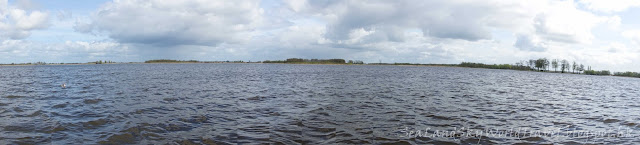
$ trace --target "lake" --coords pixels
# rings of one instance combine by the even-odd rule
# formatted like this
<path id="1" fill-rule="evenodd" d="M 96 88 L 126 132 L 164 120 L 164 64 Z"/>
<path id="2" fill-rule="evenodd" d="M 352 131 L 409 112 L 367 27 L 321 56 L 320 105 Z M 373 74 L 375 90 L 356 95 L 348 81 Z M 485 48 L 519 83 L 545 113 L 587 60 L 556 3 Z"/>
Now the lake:
<path id="1" fill-rule="evenodd" d="M 524 71 L 442 67 L 354 65 L 238 64 L 110 64 L 96 65 L 0 66 L 0 144 L 263 144 L 482 144 L 545 143 L 578 144 L 586 143 L 631 144 L 639 142 L 640 120 L 640 79 L 623 77 L 595 76 Z"/>

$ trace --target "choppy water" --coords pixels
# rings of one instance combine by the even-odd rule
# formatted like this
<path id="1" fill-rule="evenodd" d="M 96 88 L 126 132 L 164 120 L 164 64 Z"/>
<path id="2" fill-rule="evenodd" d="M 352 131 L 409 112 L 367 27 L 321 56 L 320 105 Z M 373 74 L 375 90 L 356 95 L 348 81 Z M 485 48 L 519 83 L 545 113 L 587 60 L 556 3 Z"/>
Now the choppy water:
<path id="1" fill-rule="evenodd" d="M 245 144 L 263 143 L 290 144 L 431 144 L 460 143 L 464 144 L 521 143 L 622 143 L 631 144 L 640 142 L 640 108 L 640 79 L 617 77 L 592 76 L 500 70 L 440 67 L 315 65 L 252 64 L 119 64 L 111 65 L 29 66 L 0 67 L 0 144 Z M 456 132 L 457 137 L 407 135 L 407 131 L 427 129 L 430 135 L 436 134 L 435 130 L 453 130 L 462 128 L 473 130 L 528 128 L 532 130 L 550 130 L 617 131 L 621 128 L 635 136 L 581 138 L 577 137 L 557 136 L 525 137 L 481 135 L 469 137 Z M 67 88 L 60 87 L 61 83 L 67 83 Z"/>

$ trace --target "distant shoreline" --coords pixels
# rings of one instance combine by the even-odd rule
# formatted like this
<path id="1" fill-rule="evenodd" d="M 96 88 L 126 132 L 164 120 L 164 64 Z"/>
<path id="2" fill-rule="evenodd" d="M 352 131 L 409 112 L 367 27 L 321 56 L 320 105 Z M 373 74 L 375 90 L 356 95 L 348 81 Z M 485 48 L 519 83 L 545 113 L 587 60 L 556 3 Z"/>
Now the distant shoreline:
<path id="1" fill-rule="evenodd" d="M 591 70 L 592 69 L 575 72 L 565 71 L 567 72 L 553 71 L 549 69 L 534 68 L 531 66 L 527 66 L 520 64 L 513 65 L 507 64 L 488 64 L 464 62 L 457 64 L 429 64 L 407 63 L 363 63 L 362 61 L 354 60 L 345 61 L 344 59 L 310 59 L 292 58 L 284 60 L 277 60 L 273 61 L 269 60 L 252 62 L 236 61 L 209 61 L 187 60 L 172 60 L 168 59 L 148 60 L 144 62 L 124 62 L 102 61 L 83 63 L 46 63 L 42 62 L 32 63 L 24 63 L 0 64 L 0 66 L 28 66 L 51 65 L 92 65 L 115 64 L 194 64 L 217 63 L 221 64 L 225 63 L 242 64 L 294 64 L 317 65 L 350 65 L 393 66 L 418 66 L 441 67 L 479 68 L 492 69 L 503 69 L 525 71 L 532 71 L 550 73 L 559 73 L 576 74 L 589 75 L 612 76 L 640 78 L 640 73 L 634 72 L 616 72 L 612 73 L 606 70 L 599 71 Z"/>
<path id="2" fill-rule="evenodd" d="M 117 64 L 143 64 L 145 63 L 137 62 L 128 62 L 124 63 L 107 63 L 103 64 L 89 63 L 56 63 L 38 64 L 23 64 L 25 63 L 17 64 L 0 64 L 0 66 L 46 66 L 69 65 L 100 65 Z"/>

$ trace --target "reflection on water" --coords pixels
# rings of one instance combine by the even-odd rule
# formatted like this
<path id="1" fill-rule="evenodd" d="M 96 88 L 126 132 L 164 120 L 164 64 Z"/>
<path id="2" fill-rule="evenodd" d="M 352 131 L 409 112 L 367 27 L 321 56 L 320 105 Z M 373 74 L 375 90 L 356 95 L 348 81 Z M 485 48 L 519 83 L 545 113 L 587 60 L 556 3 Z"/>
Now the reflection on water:
<path id="1" fill-rule="evenodd" d="M 485 136 L 481 138 L 402 137 L 400 131 L 407 128 L 414 129 L 451 130 L 455 127 L 473 129 L 508 129 L 522 127 L 540 130 L 554 128 L 601 131 L 628 127 L 637 134 L 640 121 L 639 79 L 629 78 L 543 73 L 518 71 L 438 67 L 328 65 L 238 64 L 118 64 L 112 65 L 35 66 L 0 67 L 0 144 L 38 143 L 67 144 L 229 144 L 256 143 L 303 144 L 365 144 L 484 143 L 562 143 L 566 144 L 595 142 L 618 143 L 632 143 L 640 141 L 637 137 L 628 138 L 595 138 L 588 140 L 578 138 L 532 137 L 521 139 Z M 65 82 L 67 88 L 60 87 Z"/>

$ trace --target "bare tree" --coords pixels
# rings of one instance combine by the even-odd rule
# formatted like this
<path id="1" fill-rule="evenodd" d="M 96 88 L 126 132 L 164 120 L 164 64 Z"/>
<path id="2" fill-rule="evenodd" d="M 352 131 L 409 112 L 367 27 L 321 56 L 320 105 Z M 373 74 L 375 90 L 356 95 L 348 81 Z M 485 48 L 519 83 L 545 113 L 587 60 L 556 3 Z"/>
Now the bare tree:
<path id="1" fill-rule="evenodd" d="M 570 65 L 568 61 L 563 59 L 561 62 L 561 73 L 564 73 L 566 69 L 568 72 Z"/>
<path id="2" fill-rule="evenodd" d="M 558 60 L 557 59 L 553 59 L 551 65 L 552 63 L 552 67 L 555 69 L 553 70 L 557 72 L 558 64 Z"/>
<path id="3" fill-rule="evenodd" d="M 581 64 L 579 65 L 577 70 L 580 71 L 578 73 L 582 72 L 583 70 L 584 72 L 584 66 L 585 65 Z"/>
<path id="4" fill-rule="evenodd" d="M 577 69 L 577 67 L 578 67 L 576 62 L 574 60 L 572 65 L 572 69 L 574 74 Z"/>
<path id="5" fill-rule="evenodd" d="M 544 62 L 542 63 L 544 63 L 543 66 L 548 72 L 549 68 L 550 63 L 548 59 L 547 58 L 543 58 Z"/>
<path id="6" fill-rule="evenodd" d="M 530 59 L 528 64 L 530 65 L 528 65 L 532 70 L 535 66 L 535 64 L 536 60 L 532 59 Z"/>

